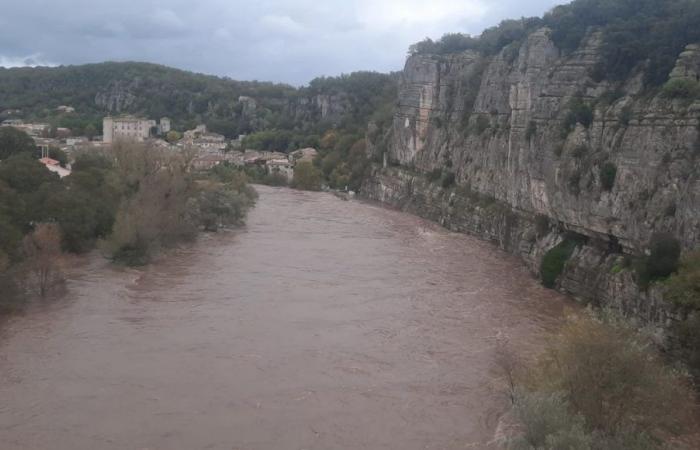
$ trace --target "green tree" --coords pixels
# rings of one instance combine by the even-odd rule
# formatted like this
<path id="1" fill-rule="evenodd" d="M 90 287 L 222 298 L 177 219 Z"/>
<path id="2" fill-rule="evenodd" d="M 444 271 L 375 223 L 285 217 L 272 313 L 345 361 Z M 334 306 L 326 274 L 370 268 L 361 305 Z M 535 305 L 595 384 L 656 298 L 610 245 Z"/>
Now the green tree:
<path id="1" fill-rule="evenodd" d="M 296 189 L 317 191 L 321 189 L 321 173 L 311 162 L 305 161 L 297 163 L 294 169 L 294 174 L 291 186 Z"/>
<path id="2" fill-rule="evenodd" d="M 11 127 L 0 127 L 0 160 L 4 160 L 15 154 L 22 153 L 34 153 L 36 146 L 32 138 L 24 132 Z"/>
<path id="3" fill-rule="evenodd" d="M 181 133 L 177 132 L 179 131 L 172 130 L 167 133 L 166 138 L 167 141 L 172 144 L 178 142 L 182 137 Z"/>

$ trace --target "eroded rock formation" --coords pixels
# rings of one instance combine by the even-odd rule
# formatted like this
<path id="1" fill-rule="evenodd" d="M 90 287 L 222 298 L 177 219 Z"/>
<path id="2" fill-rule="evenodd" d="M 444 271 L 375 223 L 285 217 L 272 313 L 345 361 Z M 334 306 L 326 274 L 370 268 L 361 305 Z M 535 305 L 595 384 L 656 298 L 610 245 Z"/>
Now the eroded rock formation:
<path id="1" fill-rule="evenodd" d="M 666 98 L 660 94 L 641 94 L 642 84 L 639 70 L 620 86 L 596 80 L 595 71 L 600 57 L 601 35 L 590 32 L 576 52 L 564 54 L 554 45 L 545 27 L 531 34 L 519 47 L 509 46 L 490 59 L 473 52 L 445 55 L 415 55 L 408 58 L 401 80 L 398 106 L 386 151 L 390 167 L 376 170 L 364 187 L 364 195 L 439 221 L 451 229 L 468 232 L 497 242 L 500 246 L 521 256 L 536 273 L 543 255 L 572 231 L 587 238 L 587 244 L 578 246 L 558 280 L 558 288 L 586 301 L 617 307 L 646 321 L 661 323 L 670 318 L 657 289 L 639 290 L 634 273 L 622 263 L 624 255 L 643 255 L 654 232 L 669 232 L 678 238 L 686 250 L 700 245 L 700 119 L 700 102 Z M 700 60 L 700 46 L 691 44 L 679 58 L 673 77 L 695 77 Z M 453 175 L 456 183 L 428 180 L 434 172 Z"/>

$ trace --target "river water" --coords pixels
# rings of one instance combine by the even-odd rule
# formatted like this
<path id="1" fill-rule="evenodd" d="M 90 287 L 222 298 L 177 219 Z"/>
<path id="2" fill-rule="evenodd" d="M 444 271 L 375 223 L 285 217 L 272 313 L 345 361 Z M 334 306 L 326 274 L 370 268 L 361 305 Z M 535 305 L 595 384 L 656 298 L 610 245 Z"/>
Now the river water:
<path id="1" fill-rule="evenodd" d="M 494 346 L 504 335 L 521 351 L 533 351 L 542 346 L 541 335 L 560 321 L 567 303 L 560 295 L 539 286 L 516 259 L 475 238 L 450 232 L 414 216 L 358 201 L 344 201 L 331 195 L 258 186 L 260 199 L 243 230 L 203 236 L 194 244 L 168 253 L 150 266 L 138 270 L 113 267 L 96 254 L 89 257 L 70 276 L 67 295 L 5 323 L 0 338 L 0 449 L 5 450 L 183 449 L 442 449 L 487 448 L 506 404 L 495 383 Z"/>

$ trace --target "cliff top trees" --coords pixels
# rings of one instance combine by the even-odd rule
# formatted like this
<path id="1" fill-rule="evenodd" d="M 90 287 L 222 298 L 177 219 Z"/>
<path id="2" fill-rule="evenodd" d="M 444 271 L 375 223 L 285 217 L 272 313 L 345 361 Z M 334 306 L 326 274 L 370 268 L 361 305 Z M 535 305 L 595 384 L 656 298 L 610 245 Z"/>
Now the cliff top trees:
<path id="1" fill-rule="evenodd" d="M 665 83 L 677 57 L 688 44 L 700 42 L 700 3 L 695 0 L 576 0 L 568 4 L 556 7 L 542 18 L 532 18 L 505 21 L 495 27 L 487 29 L 478 38 L 456 33 L 445 34 L 438 42 L 427 39 L 411 46 L 409 54 L 429 53 L 440 54 L 474 50 L 488 56 L 497 53 L 510 44 L 522 42 L 529 33 L 543 26 L 550 27 L 552 40 L 564 52 L 573 52 L 591 29 L 596 29 L 602 32 L 603 41 L 601 62 L 593 75 L 600 80 L 620 81 L 627 78 L 634 69 L 643 68 L 645 84 L 649 87 L 658 87 Z"/>

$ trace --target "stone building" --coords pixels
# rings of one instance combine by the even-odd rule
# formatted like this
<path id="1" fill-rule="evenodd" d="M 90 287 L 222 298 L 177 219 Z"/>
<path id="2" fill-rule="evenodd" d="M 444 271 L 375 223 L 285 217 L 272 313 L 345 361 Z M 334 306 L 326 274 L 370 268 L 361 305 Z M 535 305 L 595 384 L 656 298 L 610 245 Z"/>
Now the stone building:
<path id="1" fill-rule="evenodd" d="M 163 125 L 166 125 L 169 132 L 170 127 L 170 120 L 166 118 L 161 119 L 160 128 L 155 120 L 144 119 L 131 116 L 122 116 L 118 117 L 105 117 L 103 120 L 103 142 L 110 143 L 120 139 L 127 139 L 139 141 L 143 141 L 159 130 L 163 133 Z"/>

